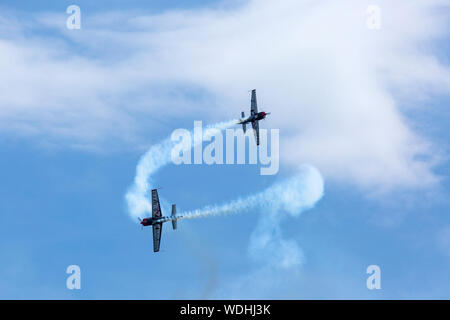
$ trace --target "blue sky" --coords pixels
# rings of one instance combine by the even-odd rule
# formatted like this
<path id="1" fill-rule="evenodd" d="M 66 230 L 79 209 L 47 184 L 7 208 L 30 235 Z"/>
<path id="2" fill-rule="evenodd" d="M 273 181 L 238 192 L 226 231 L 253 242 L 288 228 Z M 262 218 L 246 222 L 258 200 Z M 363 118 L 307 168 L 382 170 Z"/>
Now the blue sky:
<path id="1" fill-rule="evenodd" d="M 0 121 L 1 168 L 0 233 L 0 299 L 78 299 L 317 298 L 322 299 L 449 298 L 450 237 L 448 137 L 450 77 L 448 43 L 448 5 L 441 1 L 418 1 L 403 5 L 380 0 L 382 28 L 374 32 L 365 27 L 365 9 L 369 3 L 353 1 L 338 6 L 329 0 L 313 6 L 307 1 L 288 1 L 275 5 L 265 1 L 232 1 L 206 5 L 199 1 L 128 1 L 126 5 L 118 1 L 78 1 L 82 15 L 82 30 L 67 30 L 65 8 L 73 2 L 47 1 L 3 1 L 0 7 Z M 260 126 L 280 129 L 280 170 L 276 176 L 260 176 L 259 165 L 167 165 L 154 176 L 161 197 L 177 204 L 179 211 L 223 203 L 260 191 L 292 175 L 298 165 L 307 163 L 316 167 L 324 177 L 325 193 L 313 208 L 294 216 L 280 212 L 279 237 L 294 244 L 301 254 L 297 264 L 283 267 L 273 262 L 271 249 L 252 255 L 251 242 L 268 213 L 259 207 L 237 214 L 180 221 L 177 231 L 164 224 L 160 254 L 152 253 L 151 229 L 142 230 L 128 212 L 125 195 L 135 176 L 138 161 L 144 152 L 179 128 L 192 129 L 194 120 L 213 123 L 238 117 L 242 110 L 248 113 L 250 99 L 248 89 L 257 88 L 259 105 L 273 114 Z M 80 265 L 82 290 L 66 289 L 66 267 L 72 264 Z M 382 290 L 366 289 L 366 267 L 380 265 Z"/>

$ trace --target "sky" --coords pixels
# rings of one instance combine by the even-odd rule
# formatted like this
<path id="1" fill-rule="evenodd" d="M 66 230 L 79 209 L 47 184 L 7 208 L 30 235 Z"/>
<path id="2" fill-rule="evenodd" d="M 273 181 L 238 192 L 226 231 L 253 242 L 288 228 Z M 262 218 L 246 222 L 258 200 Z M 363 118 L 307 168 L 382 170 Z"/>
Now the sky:
<path id="1" fill-rule="evenodd" d="M 267 1 L 95 1 L 1 1 L 0 8 L 0 299 L 450 299 L 449 137 L 450 103 L 449 3 L 441 0 L 386 1 Z M 152 229 L 139 227 L 137 217 L 149 213 L 133 209 L 127 196 L 134 188 L 138 169 L 144 155 L 159 156 L 154 150 L 177 129 L 193 130 L 195 121 L 212 125 L 239 118 L 241 111 L 250 112 L 250 92 L 256 87 L 260 110 L 271 112 L 259 127 L 279 130 L 279 171 L 272 175 L 261 175 L 262 164 L 174 164 L 169 161 L 144 176 L 148 189 L 158 187 L 164 214 L 170 214 L 169 205 L 176 202 L 179 213 L 219 207 L 217 215 L 179 220 L 177 231 L 164 223 L 160 252 L 153 254 Z M 81 29 L 67 29 L 67 6 L 75 4 L 81 9 Z M 81 290 L 66 287 L 69 265 L 80 266 Z M 367 289 L 368 266 L 380 266 L 381 289 Z M 378 27 L 371 25 L 374 4 L 378 10 Z M 233 208 L 221 215 L 221 208 Z"/>

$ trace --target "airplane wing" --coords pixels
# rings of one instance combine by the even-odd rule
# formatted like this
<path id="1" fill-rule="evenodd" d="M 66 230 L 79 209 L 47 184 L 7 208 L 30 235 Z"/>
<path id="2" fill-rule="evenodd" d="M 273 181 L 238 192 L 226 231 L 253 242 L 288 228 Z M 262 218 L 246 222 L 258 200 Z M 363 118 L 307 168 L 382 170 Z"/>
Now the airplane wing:
<path id="1" fill-rule="evenodd" d="M 259 146 L 260 141 L 259 136 L 259 121 L 256 121 L 256 120 L 252 122 L 252 125 L 255 137 L 256 144 Z"/>
<path id="2" fill-rule="evenodd" d="M 252 115 L 258 113 L 257 104 L 256 93 L 256 89 L 254 89 L 252 90 L 251 101 L 251 113 Z"/>
<path id="3" fill-rule="evenodd" d="M 157 189 L 153 189 L 152 192 L 152 217 L 154 218 L 158 218 L 162 216 L 159 199 Z"/>
<path id="4" fill-rule="evenodd" d="M 157 223 L 152 226 L 153 228 L 153 240 L 154 252 L 158 252 L 160 247 L 160 243 L 162 231 L 162 223 Z"/>

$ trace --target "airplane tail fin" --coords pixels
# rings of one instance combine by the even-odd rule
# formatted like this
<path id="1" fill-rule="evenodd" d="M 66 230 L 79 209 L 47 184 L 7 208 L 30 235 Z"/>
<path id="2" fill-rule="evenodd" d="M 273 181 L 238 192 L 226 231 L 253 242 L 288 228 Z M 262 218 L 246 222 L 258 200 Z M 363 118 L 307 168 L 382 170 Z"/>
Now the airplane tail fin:
<path id="1" fill-rule="evenodd" d="M 171 215 L 172 217 L 176 215 L 176 205 L 174 204 L 172 204 L 172 213 Z M 177 229 L 177 221 L 178 220 L 174 219 L 172 221 L 173 230 Z"/>
<path id="2" fill-rule="evenodd" d="M 246 132 L 246 124 L 244 123 L 242 123 L 242 125 L 244 133 Z M 245 118 L 245 114 L 243 110 L 241 113 L 241 119 L 244 119 Z"/>

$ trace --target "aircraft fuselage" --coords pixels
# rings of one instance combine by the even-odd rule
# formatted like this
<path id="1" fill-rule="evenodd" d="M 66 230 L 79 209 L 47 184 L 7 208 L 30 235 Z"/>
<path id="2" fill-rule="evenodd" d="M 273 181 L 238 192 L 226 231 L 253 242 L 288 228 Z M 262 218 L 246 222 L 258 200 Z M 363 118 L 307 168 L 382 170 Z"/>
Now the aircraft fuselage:
<path id="1" fill-rule="evenodd" d="M 252 115 L 245 119 L 241 119 L 239 123 L 242 124 L 250 123 L 254 121 L 258 121 L 264 119 L 267 115 L 267 113 L 263 111 Z"/>
<path id="2" fill-rule="evenodd" d="M 158 223 L 162 223 L 168 220 L 170 218 L 166 217 L 155 218 L 149 217 L 151 218 L 145 218 L 139 223 L 143 226 L 150 226 Z"/>

